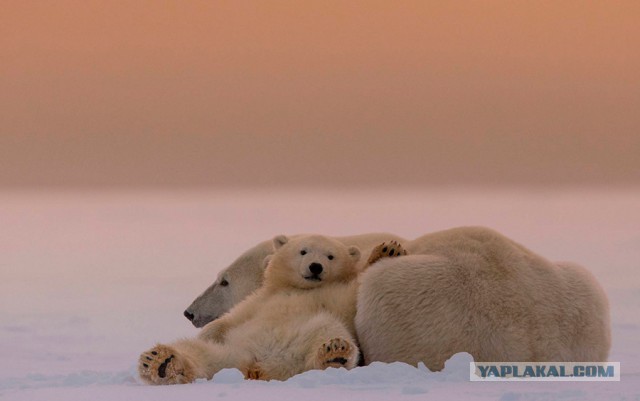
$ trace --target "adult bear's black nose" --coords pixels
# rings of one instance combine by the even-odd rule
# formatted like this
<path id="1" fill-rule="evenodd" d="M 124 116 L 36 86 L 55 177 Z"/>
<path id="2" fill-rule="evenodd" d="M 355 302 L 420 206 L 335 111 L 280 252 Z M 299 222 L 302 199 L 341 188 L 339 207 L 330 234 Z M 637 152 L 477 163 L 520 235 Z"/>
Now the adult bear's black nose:
<path id="1" fill-rule="evenodd" d="M 321 274 L 323 270 L 323 266 L 321 264 L 317 263 L 314 262 L 309 265 L 309 270 L 313 275 L 317 275 Z"/>
<path id="2" fill-rule="evenodd" d="M 184 315 L 189 321 L 193 321 L 194 317 L 194 314 L 191 313 L 187 310 L 184 311 Z"/>

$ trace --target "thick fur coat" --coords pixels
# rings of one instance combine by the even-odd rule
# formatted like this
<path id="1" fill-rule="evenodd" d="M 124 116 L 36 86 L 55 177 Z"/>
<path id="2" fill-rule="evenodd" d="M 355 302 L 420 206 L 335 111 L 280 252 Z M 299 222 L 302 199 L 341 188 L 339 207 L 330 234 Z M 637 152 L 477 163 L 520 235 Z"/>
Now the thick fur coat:
<path id="1" fill-rule="evenodd" d="M 358 270 L 356 265 L 360 258 L 360 251 L 356 246 L 347 247 L 337 240 L 320 236 L 303 236 L 290 240 L 282 235 L 274 239 L 275 253 L 268 262 L 263 286 L 220 318 L 206 325 L 197 339 L 183 340 L 167 345 L 159 345 L 142 354 L 139 363 L 139 371 L 141 378 L 151 384 L 187 383 L 199 378 L 210 378 L 222 368 L 239 368 L 247 378 L 267 380 L 274 379 L 283 380 L 307 370 L 334 367 L 352 368 L 357 365 L 359 351 L 355 339 L 354 324 Z"/>
<path id="2" fill-rule="evenodd" d="M 586 269 L 572 263 L 553 263 L 494 231 L 480 227 L 463 227 L 426 235 L 404 244 L 409 254 L 399 258 L 381 260 L 362 274 L 357 306 L 356 325 L 359 341 L 367 362 L 378 361 L 388 362 L 399 361 L 415 364 L 422 361 L 432 370 L 441 370 L 446 360 L 457 352 L 468 352 L 478 361 L 606 361 L 610 346 L 609 306 L 606 295 L 595 279 Z"/>

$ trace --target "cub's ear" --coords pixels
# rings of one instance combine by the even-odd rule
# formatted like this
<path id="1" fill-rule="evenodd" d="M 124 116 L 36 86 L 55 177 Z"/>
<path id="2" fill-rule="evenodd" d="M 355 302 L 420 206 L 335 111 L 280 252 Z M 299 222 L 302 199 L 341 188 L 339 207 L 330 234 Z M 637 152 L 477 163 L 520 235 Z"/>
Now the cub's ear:
<path id="1" fill-rule="evenodd" d="M 273 255 L 269 255 L 264 258 L 262 266 L 265 270 L 268 266 L 271 260 Z"/>
<path id="2" fill-rule="evenodd" d="M 287 237 L 283 235 L 277 235 L 273 240 L 273 242 L 275 250 L 277 250 L 287 243 L 289 241 L 288 237 Z"/>
<path id="3" fill-rule="evenodd" d="M 360 259 L 361 254 L 359 248 L 355 246 L 350 246 L 348 249 L 348 253 L 351 258 L 356 262 Z"/>

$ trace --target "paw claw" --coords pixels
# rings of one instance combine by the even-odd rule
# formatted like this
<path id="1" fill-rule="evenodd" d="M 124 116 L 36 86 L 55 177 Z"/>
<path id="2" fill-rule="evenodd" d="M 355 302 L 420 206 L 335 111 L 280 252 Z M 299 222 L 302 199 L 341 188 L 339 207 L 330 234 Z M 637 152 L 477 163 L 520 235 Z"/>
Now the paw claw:
<path id="1" fill-rule="evenodd" d="M 162 345 L 158 345 L 149 352 L 144 353 L 140 356 L 140 360 L 138 370 L 141 379 L 150 384 L 180 384 L 192 382 L 195 378 L 193 374 L 190 366 L 186 361 L 179 357 L 171 347 Z"/>
<path id="2" fill-rule="evenodd" d="M 355 366 L 354 355 L 357 351 L 356 347 L 351 345 L 350 341 L 339 338 L 334 338 L 320 347 L 318 354 L 319 363 L 322 369 L 329 367 L 345 367 L 350 368 Z"/>
<path id="3" fill-rule="evenodd" d="M 407 255 L 407 251 L 403 248 L 401 244 L 394 240 L 388 243 L 384 242 L 373 249 L 370 256 L 368 261 L 368 265 L 372 264 L 383 258 L 390 257 L 395 257 L 400 256 Z"/>
<path id="4" fill-rule="evenodd" d="M 255 363 L 243 371 L 245 372 L 244 373 L 245 379 L 252 380 L 260 380 L 269 381 L 270 379 L 262 368 L 258 363 Z"/>

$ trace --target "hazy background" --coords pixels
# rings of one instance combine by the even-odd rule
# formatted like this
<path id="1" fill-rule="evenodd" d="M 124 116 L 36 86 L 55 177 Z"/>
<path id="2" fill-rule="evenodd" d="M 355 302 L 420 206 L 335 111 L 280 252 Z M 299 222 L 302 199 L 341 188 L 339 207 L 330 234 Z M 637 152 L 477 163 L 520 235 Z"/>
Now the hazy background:
<path id="1" fill-rule="evenodd" d="M 640 174 L 640 1 L 255 1 L 2 1 L 0 13 L 0 185 L 4 187 L 291 186 L 485 185 L 524 184 L 528 185 L 639 184 Z"/>

